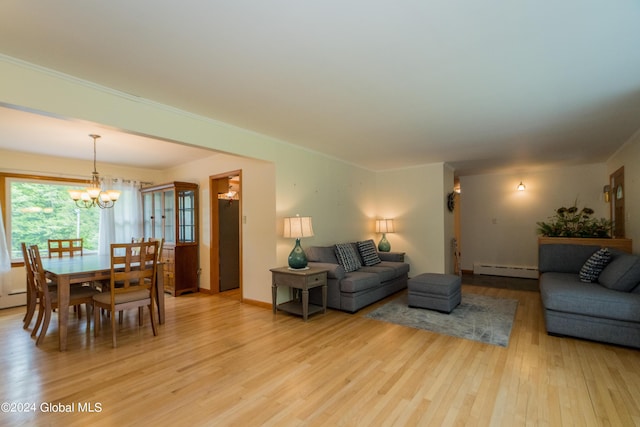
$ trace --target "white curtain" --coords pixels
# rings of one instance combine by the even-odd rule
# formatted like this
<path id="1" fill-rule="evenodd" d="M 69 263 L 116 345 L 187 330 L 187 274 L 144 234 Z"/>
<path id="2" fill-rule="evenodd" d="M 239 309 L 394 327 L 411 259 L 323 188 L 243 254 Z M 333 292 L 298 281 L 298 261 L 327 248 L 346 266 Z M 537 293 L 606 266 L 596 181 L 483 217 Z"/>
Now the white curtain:
<path id="1" fill-rule="evenodd" d="M 9 286 L 11 273 L 11 263 L 10 254 L 8 249 L 6 236 L 3 222 L 2 211 L 0 206 L 0 295 L 5 295 L 5 289 Z"/>
<path id="2" fill-rule="evenodd" d="M 8 249 L 7 242 L 3 220 L 2 213 L 2 209 L 0 205 L 0 273 L 5 273 L 11 271 L 11 261 L 10 254 Z"/>
<path id="3" fill-rule="evenodd" d="M 120 197 L 113 208 L 101 210 L 100 219 L 99 244 L 98 250 L 100 254 L 109 254 L 110 246 L 111 243 L 126 243 L 130 242 L 132 237 L 139 237 L 143 236 L 142 212 L 142 198 L 139 190 L 140 186 L 140 182 L 118 179 L 104 179 L 104 188 L 122 191 Z"/>

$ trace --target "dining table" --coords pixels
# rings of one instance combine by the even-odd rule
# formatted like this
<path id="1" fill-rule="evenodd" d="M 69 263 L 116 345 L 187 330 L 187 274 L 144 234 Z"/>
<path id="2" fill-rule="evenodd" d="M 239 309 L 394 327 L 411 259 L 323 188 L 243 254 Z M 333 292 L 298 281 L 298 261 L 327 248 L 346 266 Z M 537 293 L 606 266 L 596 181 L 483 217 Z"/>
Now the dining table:
<path id="1" fill-rule="evenodd" d="M 65 307 L 69 305 L 71 284 L 110 280 L 111 268 L 111 258 L 109 254 L 86 254 L 82 256 L 58 258 L 43 258 L 42 262 L 46 277 L 57 283 L 57 294 L 59 307 Z M 158 313 L 158 322 L 164 325 L 165 319 L 163 264 L 158 263 L 156 278 L 156 302 Z M 59 351 L 65 351 L 67 347 L 67 329 L 69 317 L 69 311 L 60 309 L 58 313 L 58 323 Z"/>

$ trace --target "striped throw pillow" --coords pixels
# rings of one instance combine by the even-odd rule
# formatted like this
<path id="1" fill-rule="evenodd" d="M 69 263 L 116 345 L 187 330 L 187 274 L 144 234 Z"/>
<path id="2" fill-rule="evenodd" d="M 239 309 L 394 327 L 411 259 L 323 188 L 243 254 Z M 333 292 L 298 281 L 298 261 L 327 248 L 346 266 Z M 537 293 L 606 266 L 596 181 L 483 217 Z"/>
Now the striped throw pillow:
<path id="1" fill-rule="evenodd" d="M 361 241 L 357 243 L 358 250 L 365 266 L 372 266 L 381 263 L 381 260 L 378 254 L 375 244 L 373 240 L 368 240 L 366 241 Z"/>
<path id="2" fill-rule="evenodd" d="M 336 244 L 335 247 L 336 256 L 340 265 L 342 265 L 346 272 L 350 272 L 358 270 L 362 265 L 360 258 L 355 248 L 354 244 L 350 243 L 346 243 L 342 244 Z"/>
<path id="3" fill-rule="evenodd" d="M 582 267 L 579 273 L 579 279 L 583 282 L 596 282 L 600 274 L 611 259 L 611 253 L 608 248 L 602 248 L 594 253 L 585 263 Z"/>

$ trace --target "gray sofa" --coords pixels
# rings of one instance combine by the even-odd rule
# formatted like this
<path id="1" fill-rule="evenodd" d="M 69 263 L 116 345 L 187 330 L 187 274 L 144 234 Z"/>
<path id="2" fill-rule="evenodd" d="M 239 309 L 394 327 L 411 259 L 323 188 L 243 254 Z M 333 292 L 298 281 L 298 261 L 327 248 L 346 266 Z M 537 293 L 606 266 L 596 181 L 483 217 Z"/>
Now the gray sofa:
<path id="1" fill-rule="evenodd" d="M 312 246 L 304 249 L 310 266 L 319 267 L 327 269 L 327 307 L 353 313 L 364 307 L 384 298 L 407 287 L 409 264 L 404 263 L 404 253 L 388 252 L 377 252 L 373 240 L 338 245 L 344 249 L 345 247 L 355 253 L 351 262 L 343 262 L 336 250 L 336 245 L 328 246 Z M 320 289 L 310 289 L 310 303 L 321 304 L 321 296 Z M 368 248 L 368 252 L 362 252 L 363 247 Z"/>
<path id="2" fill-rule="evenodd" d="M 540 244 L 539 249 L 539 285 L 547 333 L 555 335 L 569 336 L 632 347 L 640 348 L 640 257 L 613 249 L 609 250 L 611 257 L 599 274 L 594 275 L 593 282 L 586 283 L 580 280 L 581 268 L 584 276 L 586 260 L 597 258 L 592 256 L 602 248 L 598 246 L 563 244 Z"/>

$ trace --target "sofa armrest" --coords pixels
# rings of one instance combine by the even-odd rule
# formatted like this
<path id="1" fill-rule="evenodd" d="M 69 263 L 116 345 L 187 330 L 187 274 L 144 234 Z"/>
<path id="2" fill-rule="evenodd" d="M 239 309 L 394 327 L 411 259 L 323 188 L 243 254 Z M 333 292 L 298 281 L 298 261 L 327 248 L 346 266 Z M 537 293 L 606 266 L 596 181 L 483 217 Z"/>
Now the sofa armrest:
<path id="1" fill-rule="evenodd" d="M 403 252 L 378 252 L 379 257 L 382 261 L 397 262 L 404 262 L 405 253 Z"/>
<path id="2" fill-rule="evenodd" d="M 312 262 L 308 262 L 308 267 L 313 267 L 320 268 L 328 270 L 327 273 L 327 279 L 340 279 L 344 278 L 346 273 L 344 269 L 341 265 L 337 264 L 330 263 Z"/>

